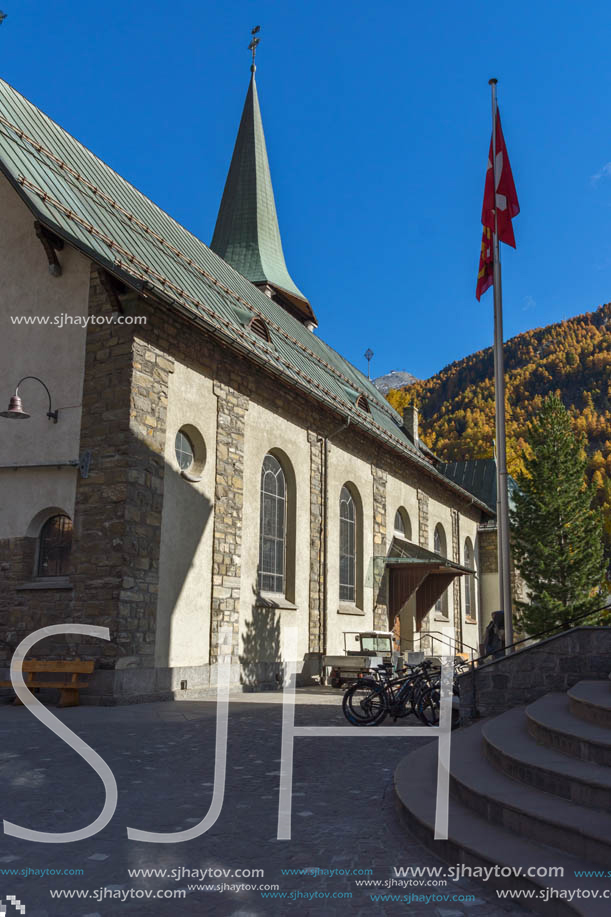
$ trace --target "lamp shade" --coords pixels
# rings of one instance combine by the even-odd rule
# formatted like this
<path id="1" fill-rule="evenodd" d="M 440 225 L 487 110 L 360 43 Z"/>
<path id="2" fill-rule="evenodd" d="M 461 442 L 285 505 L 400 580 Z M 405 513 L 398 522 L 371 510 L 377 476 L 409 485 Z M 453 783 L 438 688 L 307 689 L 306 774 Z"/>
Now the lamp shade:
<path id="1" fill-rule="evenodd" d="M 31 416 L 28 413 L 23 411 L 21 398 L 15 394 L 10 399 L 8 410 L 0 412 L 0 416 L 10 419 L 27 419 Z"/>

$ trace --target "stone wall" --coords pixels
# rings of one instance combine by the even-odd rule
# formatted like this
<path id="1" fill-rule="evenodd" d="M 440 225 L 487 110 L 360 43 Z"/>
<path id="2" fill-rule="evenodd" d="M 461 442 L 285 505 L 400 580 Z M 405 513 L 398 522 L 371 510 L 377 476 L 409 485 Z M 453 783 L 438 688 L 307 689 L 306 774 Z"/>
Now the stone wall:
<path id="1" fill-rule="evenodd" d="M 480 528 L 478 537 L 479 545 L 479 574 L 498 573 L 498 558 L 497 535 L 496 525 L 494 528 Z"/>
<path id="2" fill-rule="evenodd" d="M 463 630 L 462 625 L 462 577 L 456 577 L 452 583 L 453 597 L 454 627 L 455 639 L 459 645 L 462 641 L 462 634 Z M 458 512 L 454 508 L 451 511 L 452 529 L 451 534 L 451 559 L 456 563 L 461 563 L 460 542 L 460 517 Z"/>
<path id="3" fill-rule="evenodd" d="M 373 464 L 371 468 L 373 479 L 373 528 L 374 556 L 384 556 L 387 551 L 386 489 L 387 481 L 387 475 Z M 384 567 L 374 564 L 373 575 L 374 629 L 384 631 L 389 630 L 387 588 L 388 575 Z"/>
<path id="4" fill-rule="evenodd" d="M 45 589 L 37 588 L 38 584 L 32 583 L 37 553 L 37 539 L 29 537 L 7 539 L 0 541 L 0 574 L 2 578 L 4 599 L 0 606 L 0 661 L 6 665 L 20 641 L 41 626 L 64 623 L 72 598 L 72 589 L 68 582 L 65 586 Z M 53 647 L 47 646 L 47 652 L 52 651 Z"/>
<path id="5" fill-rule="evenodd" d="M 112 642 L 102 645 L 102 653 L 111 666 L 119 657 L 134 659 L 141 666 L 153 665 L 158 579 L 159 531 L 163 498 L 163 461 L 168 364 L 163 353 L 135 338 L 132 325 L 92 323 L 88 325 L 81 434 L 81 454 L 86 451 L 91 455 L 89 474 L 77 480 L 71 579 L 75 588 L 69 619 L 110 627 Z M 109 317 L 118 306 L 95 268 L 91 277 L 89 315 Z M 79 656 L 99 655 L 100 640 L 81 640 Z"/>
<path id="6" fill-rule="evenodd" d="M 419 488 L 417 493 L 418 505 L 418 544 L 425 549 L 429 549 L 429 529 L 428 525 L 429 517 L 429 496 Z"/>
<path id="7" fill-rule="evenodd" d="M 607 679 L 611 669 L 611 627 L 577 627 L 534 644 L 511 655 L 486 663 L 459 678 L 461 719 L 466 722 L 474 718 L 495 715 L 515 706 L 527 704 L 549 692 L 564 692 L 580 680 Z"/>
<path id="8" fill-rule="evenodd" d="M 213 586 L 212 591 L 210 663 L 218 662 L 221 657 L 231 656 L 233 661 L 238 661 L 240 651 L 239 642 L 239 624 L 244 459 L 244 421 L 249 399 L 228 385 L 217 382 L 213 386 L 217 399 L 217 421 L 213 550 L 212 565 Z M 218 639 L 221 627 L 230 628 L 232 641 Z"/>
<path id="9" fill-rule="evenodd" d="M 324 501 L 323 484 L 323 459 L 324 443 L 315 432 L 308 431 L 308 440 L 310 447 L 310 577 L 309 600 L 309 652 L 314 653 L 323 653 L 323 643 L 322 618 L 324 601 L 325 577 L 323 551 Z"/>

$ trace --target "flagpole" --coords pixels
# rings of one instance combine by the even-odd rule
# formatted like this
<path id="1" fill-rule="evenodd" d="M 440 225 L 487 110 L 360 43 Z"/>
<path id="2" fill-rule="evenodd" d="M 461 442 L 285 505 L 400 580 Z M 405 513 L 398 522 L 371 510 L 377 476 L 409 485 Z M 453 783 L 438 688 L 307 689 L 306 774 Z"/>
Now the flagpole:
<path id="1" fill-rule="evenodd" d="M 495 196 L 493 243 L 494 332 L 495 409 L 496 419 L 497 487 L 497 503 L 498 511 L 497 520 L 499 568 L 499 587 L 501 606 L 504 616 L 506 646 L 513 644 L 513 630 L 510 554 L 509 515 L 507 472 L 505 415 L 505 388 L 503 342 L 502 297 L 501 272 L 496 203 L 496 138 L 497 106 L 496 89 L 497 79 L 488 80 L 491 87 L 492 106 L 493 185 Z"/>

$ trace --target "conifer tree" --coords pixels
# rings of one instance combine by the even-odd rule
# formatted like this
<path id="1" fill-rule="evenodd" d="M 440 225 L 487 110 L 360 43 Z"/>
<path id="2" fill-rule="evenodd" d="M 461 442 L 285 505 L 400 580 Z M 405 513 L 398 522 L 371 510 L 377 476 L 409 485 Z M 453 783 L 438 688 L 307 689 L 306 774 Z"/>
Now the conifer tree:
<path id="1" fill-rule="evenodd" d="M 525 459 L 525 471 L 517 476 L 518 491 L 513 494 L 514 508 L 511 515 L 513 557 L 530 594 L 530 603 L 518 602 L 517 624 L 527 633 L 534 634 L 558 625 L 566 625 L 571 618 L 599 607 L 602 603 L 598 590 L 604 579 L 602 516 L 593 505 L 593 491 L 586 478 L 587 464 L 583 438 L 576 438 L 572 431 L 570 417 L 559 397 L 553 393 L 544 402 L 538 417 L 531 423 L 528 438 L 530 453 Z"/>

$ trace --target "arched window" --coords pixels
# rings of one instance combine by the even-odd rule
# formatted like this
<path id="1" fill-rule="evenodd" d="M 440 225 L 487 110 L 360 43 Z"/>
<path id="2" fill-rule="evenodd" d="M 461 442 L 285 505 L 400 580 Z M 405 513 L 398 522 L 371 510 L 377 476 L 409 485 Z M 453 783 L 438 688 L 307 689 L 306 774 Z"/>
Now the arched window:
<path id="1" fill-rule="evenodd" d="M 395 535 L 408 541 L 411 541 L 412 536 L 411 529 L 411 523 L 408 514 L 404 507 L 400 507 L 396 512 L 394 522 L 394 531 Z"/>
<path id="2" fill-rule="evenodd" d="M 37 575 L 41 577 L 51 577 L 64 576 L 68 575 L 70 553 L 72 542 L 72 521 L 66 514 L 58 514 L 49 518 L 43 525 L 40 533 L 38 559 Z"/>
<path id="3" fill-rule="evenodd" d="M 261 478 L 260 531 L 259 574 L 259 591 L 285 594 L 286 519 L 286 479 L 280 462 L 271 454 L 267 454 L 263 462 Z"/>
<path id="4" fill-rule="evenodd" d="M 435 529 L 434 534 L 434 552 L 444 557 L 447 557 L 447 543 L 444 529 L 442 525 L 438 524 Z M 436 614 L 448 617 L 448 596 L 447 589 L 435 604 L 435 610 Z"/>
<path id="5" fill-rule="evenodd" d="M 352 603 L 356 601 L 356 556 L 357 534 L 356 529 L 357 523 L 355 502 L 347 486 L 341 488 L 339 521 L 340 531 L 340 547 L 339 552 L 340 558 L 339 597 L 341 601 Z"/>
<path id="6" fill-rule="evenodd" d="M 476 593 L 475 576 L 472 574 L 464 576 L 465 618 L 471 621 L 475 621 L 477 616 L 476 609 Z M 474 553 L 471 539 L 466 538 L 464 548 L 464 566 L 468 568 L 474 569 Z"/>

